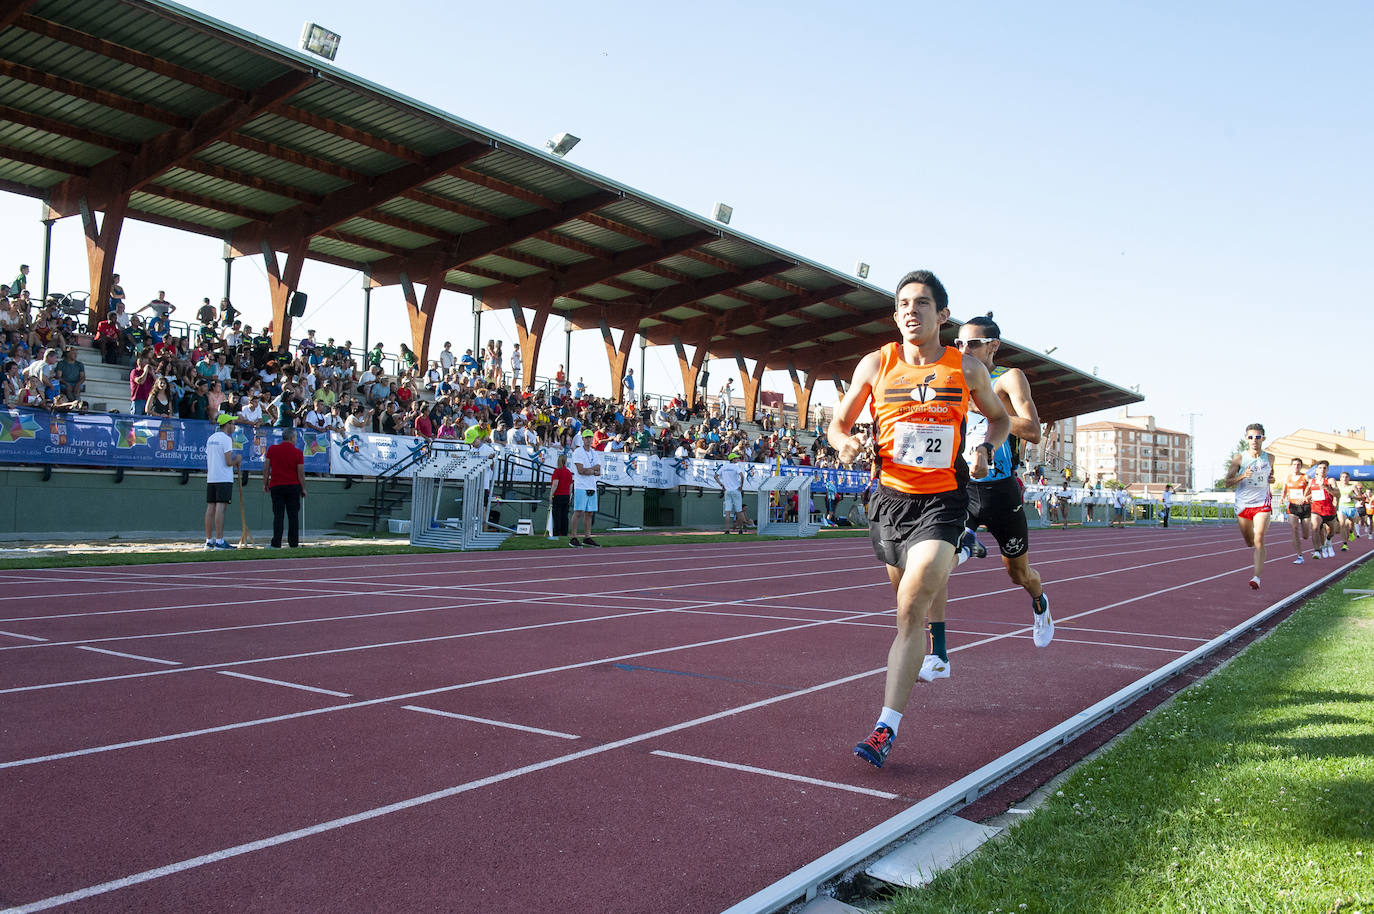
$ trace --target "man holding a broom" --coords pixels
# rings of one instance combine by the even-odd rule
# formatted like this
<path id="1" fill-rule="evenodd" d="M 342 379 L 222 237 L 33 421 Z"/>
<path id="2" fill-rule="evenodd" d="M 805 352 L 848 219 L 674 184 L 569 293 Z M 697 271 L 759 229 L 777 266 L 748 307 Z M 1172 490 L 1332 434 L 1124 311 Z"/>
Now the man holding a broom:
<path id="1" fill-rule="evenodd" d="M 220 414 L 216 420 L 219 428 L 209 436 L 206 445 L 207 473 L 207 506 L 205 518 L 206 549 L 236 549 L 223 538 L 224 517 L 227 505 L 231 502 L 236 469 L 241 465 L 241 456 L 234 452 L 232 439 L 235 417 L 229 414 Z"/>

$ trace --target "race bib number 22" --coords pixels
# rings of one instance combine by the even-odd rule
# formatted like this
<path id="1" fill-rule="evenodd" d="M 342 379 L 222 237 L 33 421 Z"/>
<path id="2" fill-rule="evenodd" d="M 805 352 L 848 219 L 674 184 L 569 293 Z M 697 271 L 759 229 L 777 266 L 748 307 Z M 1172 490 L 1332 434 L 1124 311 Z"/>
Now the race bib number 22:
<path id="1" fill-rule="evenodd" d="M 898 464 L 925 469 L 949 469 L 953 466 L 954 430 L 951 426 L 897 422 L 894 429 L 893 460 Z"/>

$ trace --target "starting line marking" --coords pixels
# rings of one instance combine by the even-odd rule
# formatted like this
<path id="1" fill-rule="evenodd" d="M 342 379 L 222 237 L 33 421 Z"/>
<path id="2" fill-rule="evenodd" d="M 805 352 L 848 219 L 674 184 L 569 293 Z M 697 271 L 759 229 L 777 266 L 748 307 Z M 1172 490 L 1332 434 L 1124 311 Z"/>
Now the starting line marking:
<path id="1" fill-rule="evenodd" d="M 38 642 L 47 642 L 49 639 L 39 637 L 30 635 L 26 635 L 5 631 L 0 631 L 0 635 Z"/>
<path id="2" fill-rule="evenodd" d="M 220 675 L 228 676 L 267 684 L 271 684 L 316 693 L 339 697 L 352 697 L 350 693 L 343 692 L 267 678 L 231 671 L 219 671 Z"/>
<path id="3" fill-rule="evenodd" d="M 650 754 L 657 756 L 691 762 L 738 771 L 763 775 L 790 781 L 842 790 L 890 800 L 897 800 L 900 795 L 837 782 L 817 779 L 785 772 L 661 750 L 653 750 Z"/>
<path id="4" fill-rule="evenodd" d="M 477 723 L 571 740 L 580 738 L 577 735 L 506 722 L 489 719 L 418 706 L 406 705 L 403 709 Z"/>
<path id="5" fill-rule="evenodd" d="M 172 666 L 182 666 L 181 662 L 161 659 L 89 646 L 78 646 L 77 649 L 130 659 Z"/>

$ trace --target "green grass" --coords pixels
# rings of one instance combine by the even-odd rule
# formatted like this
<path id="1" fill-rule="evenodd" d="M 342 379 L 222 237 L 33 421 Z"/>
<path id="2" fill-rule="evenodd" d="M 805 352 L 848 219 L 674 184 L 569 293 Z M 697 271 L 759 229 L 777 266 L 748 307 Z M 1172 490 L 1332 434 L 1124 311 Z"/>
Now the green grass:
<path id="1" fill-rule="evenodd" d="M 1374 567 L 1365 566 L 1304 606 L 1278 629 L 1214 675 L 1184 691 L 1093 760 L 1080 766 L 1045 804 L 963 864 L 940 875 L 929 887 L 897 894 L 887 909 L 891 914 L 938 912 L 1333 912 L 1374 914 L 1374 597 L 1360 601 L 1342 593 L 1343 587 L 1374 589 Z"/>

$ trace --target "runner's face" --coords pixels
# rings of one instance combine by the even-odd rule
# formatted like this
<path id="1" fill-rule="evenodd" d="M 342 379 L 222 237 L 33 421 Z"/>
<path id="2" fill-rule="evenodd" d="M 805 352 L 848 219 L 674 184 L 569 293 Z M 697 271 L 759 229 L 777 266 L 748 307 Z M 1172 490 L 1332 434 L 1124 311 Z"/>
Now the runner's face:
<path id="1" fill-rule="evenodd" d="M 947 312 L 938 310 L 933 295 L 926 285 L 918 283 L 910 283 L 899 290 L 894 314 L 895 322 L 906 343 L 922 344 L 938 337 L 939 327 L 947 316 Z"/>
<path id="2" fill-rule="evenodd" d="M 980 328 L 973 326 L 965 325 L 960 328 L 956 344 L 961 349 L 965 355 L 972 355 L 990 369 L 993 367 L 993 357 L 998 345 L 998 341 L 984 336 Z"/>

